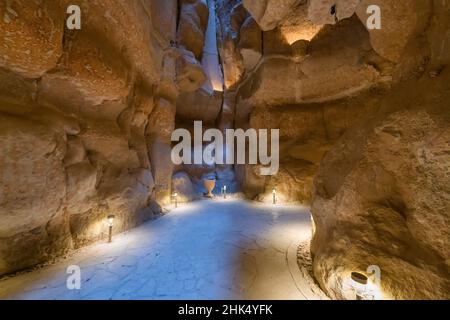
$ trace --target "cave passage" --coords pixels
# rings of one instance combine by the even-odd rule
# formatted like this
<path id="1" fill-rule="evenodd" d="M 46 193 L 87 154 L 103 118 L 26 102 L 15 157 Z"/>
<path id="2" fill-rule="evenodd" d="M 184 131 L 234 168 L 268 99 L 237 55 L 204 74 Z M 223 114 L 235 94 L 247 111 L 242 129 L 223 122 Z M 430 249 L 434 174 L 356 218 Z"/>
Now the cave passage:
<path id="1" fill-rule="evenodd" d="M 450 1 L 396 0 L 237 0 L 142 0 L 77 1 L 78 5 L 61 0 L 0 0 L 0 299 L 254 299 L 413 300 L 450 299 Z"/>
<path id="2" fill-rule="evenodd" d="M 297 249 L 299 244 L 310 240 L 310 213 L 301 207 L 265 206 L 232 199 L 226 200 L 217 199 L 201 201 L 182 206 L 163 217 L 115 237 L 112 243 L 100 243 L 81 249 L 66 259 L 47 267 L 0 282 L 0 299 L 7 299 L 209 299 L 293 299 L 297 300 L 322 298 L 311 291 L 311 283 L 300 274 L 297 264 Z M 69 265 L 78 265 L 81 269 L 81 290 L 67 290 L 66 283 L 68 276 L 66 272 Z"/>

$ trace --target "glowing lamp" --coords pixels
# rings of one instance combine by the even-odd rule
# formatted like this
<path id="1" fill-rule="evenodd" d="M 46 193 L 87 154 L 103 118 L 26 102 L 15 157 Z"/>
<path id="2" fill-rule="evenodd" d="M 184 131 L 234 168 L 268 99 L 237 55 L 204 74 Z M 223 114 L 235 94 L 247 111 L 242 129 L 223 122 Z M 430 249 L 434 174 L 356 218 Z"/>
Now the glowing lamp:
<path id="1" fill-rule="evenodd" d="M 108 219 L 108 225 L 112 227 L 114 225 L 114 221 L 115 217 L 114 215 L 109 215 L 107 219 Z"/>
<path id="2" fill-rule="evenodd" d="M 178 206 L 178 193 L 175 192 L 173 195 L 174 200 L 175 204 L 175 208 L 179 207 Z"/>
<path id="3" fill-rule="evenodd" d="M 368 277 L 365 275 L 359 272 L 352 272 L 351 275 L 351 281 L 350 285 L 352 286 L 356 293 L 356 300 L 364 300 L 364 294 L 366 293 L 368 282 Z"/>
<path id="4" fill-rule="evenodd" d="M 226 184 L 223 188 L 223 191 L 224 199 L 226 199 L 227 193 L 227 187 Z"/>
<path id="5" fill-rule="evenodd" d="M 108 242 L 111 243 L 112 241 L 112 231 L 114 223 L 115 216 L 114 215 L 110 215 L 107 217 L 107 221 L 109 226 L 109 238 Z"/>
<path id="6" fill-rule="evenodd" d="M 273 198 L 273 204 L 276 204 L 277 202 L 277 191 L 275 188 L 272 190 Z"/>

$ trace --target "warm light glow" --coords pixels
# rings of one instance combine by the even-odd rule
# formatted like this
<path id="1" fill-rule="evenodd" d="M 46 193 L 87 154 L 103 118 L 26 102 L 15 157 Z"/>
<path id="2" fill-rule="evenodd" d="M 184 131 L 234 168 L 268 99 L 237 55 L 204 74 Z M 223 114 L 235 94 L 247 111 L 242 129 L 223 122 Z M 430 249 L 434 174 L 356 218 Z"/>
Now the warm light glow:
<path id="1" fill-rule="evenodd" d="M 311 214 L 311 224 L 312 236 L 313 238 L 316 232 L 316 225 L 314 219 L 314 218 Z"/>
<path id="2" fill-rule="evenodd" d="M 114 225 L 114 221 L 115 217 L 114 215 L 109 215 L 107 219 L 108 221 L 109 226 L 113 226 Z"/>
<path id="3" fill-rule="evenodd" d="M 275 189 L 270 189 L 265 191 L 265 193 L 260 195 L 258 199 L 258 201 L 259 201 L 267 205 L 272 205 L 276 204 L 279 205 L 290 204 L 294 204 L 294 202 L 290 200 L 289 195 L 285 194 L 283 189 L 273 188 Z M 274 198 L 275 196 L 276 203 L 274 203 Z"/>
<path id="4" fill-rule="evenodd" d="M 304 40 L 309 41 L 313 39 L 320 31 L 324 26 L 318 26 L 309 23 L 303 26 L 283 26 L 279 28 L 285 40 L 291 45 L 300 40 Z"/>
<path id="5" fill-rule="evenodd" d="M 351 281 L 350 283 L 351 287 L 355 290 L 356 294 L 356 300 L 360 300 L 364 299 L 364 295 L 366 292 L 368 280 L 367 276 L 361 273 L 357 272 L 352 272 L 351 275 Z"/>
<path id="6" fill-rule="evenodd" d="M 108 241 L 110 244 L 112 241 L 112 232 L 115 216 L 113 215 L 109 215 L 107 219 L 108 221 L 109 226 Z"/>
<path id="7" fill-rule="evenodd" d="M 387 297 L 382 291 L 380 282 L 380 278 L 377 279 L 376 277 L 367 275 L 367 273 L 355 272 L 351 272 L 346 279 L 343 284 L 343 292 L 347 299 L 368 300 L 375 300 L 394 299 L 391 297 Z"/>
<path id="8" fill-rule="evenodd" d="M 366 273 L 356 272 L 352 272 L 348 278 L 349 279 L 344 282 L 343 291 L 350 290 L 353 292 L 353 297 L 350 292 L 346 295 L 349 299 L 366 300 L 383 300 L 384 298 L 380 285 L 376 283 L 377 279 L 373 279 L 373 276 L 367 276 Z"/>
<path id="9" fill-rule="evenodd" d="M 217 80 L 213 80 L 212 82 L 211 80 L 213 89 L 215 92 L 222 92 L 224 91 L 224 87 L 223 83 Z"/>
<path id="10" fill-rule="evenodd" d="M 175 204 L 175 208 L 178 208 L 178 194 L 176 191 L 173 195 L 174 200 Z"/>

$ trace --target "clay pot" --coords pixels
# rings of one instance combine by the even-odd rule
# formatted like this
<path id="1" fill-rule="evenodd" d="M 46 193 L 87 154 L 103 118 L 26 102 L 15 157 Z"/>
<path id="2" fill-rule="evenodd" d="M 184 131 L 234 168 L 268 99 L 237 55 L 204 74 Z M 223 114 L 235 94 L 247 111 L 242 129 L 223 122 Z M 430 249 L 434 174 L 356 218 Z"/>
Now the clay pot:
<path id="1" fill-rule="evenodd" d="M 209 180 L 205 179 L 204 181 L 203 179 L 204 186 L 207 190 L 208 194 L 207 192 L 206 197 L 213 198 L 214 196 L 212 192 L 212 191 L 215 187 L 216 183 L 216 180 Z"/>

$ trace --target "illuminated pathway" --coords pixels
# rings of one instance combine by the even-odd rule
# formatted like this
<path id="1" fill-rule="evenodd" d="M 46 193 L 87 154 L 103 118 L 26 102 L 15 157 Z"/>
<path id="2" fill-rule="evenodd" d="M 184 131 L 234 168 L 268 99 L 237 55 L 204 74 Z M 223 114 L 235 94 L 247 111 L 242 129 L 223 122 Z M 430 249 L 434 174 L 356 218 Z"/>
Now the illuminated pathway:
<path id="1" fill-rule="evenodd" d="M 37 299 L 303 299 L 320 298 L 312 293 L 308 281 L 303 278 L 296 262 L 297 245 L 310 237 L 310 214 L 300 207 L 280 207 L 257 205 L 238 200 L 198 201 L 175 210 L 159 219 L 115 237 L 112 244 L 100 243 L 82 249 L 55 264 L 36 271 L 0 281 L 0 298 Z M 81 290 L 70 291 L 66 287 L 66 270 L 69 265 L 79 265 L 83 274 Z"/>

